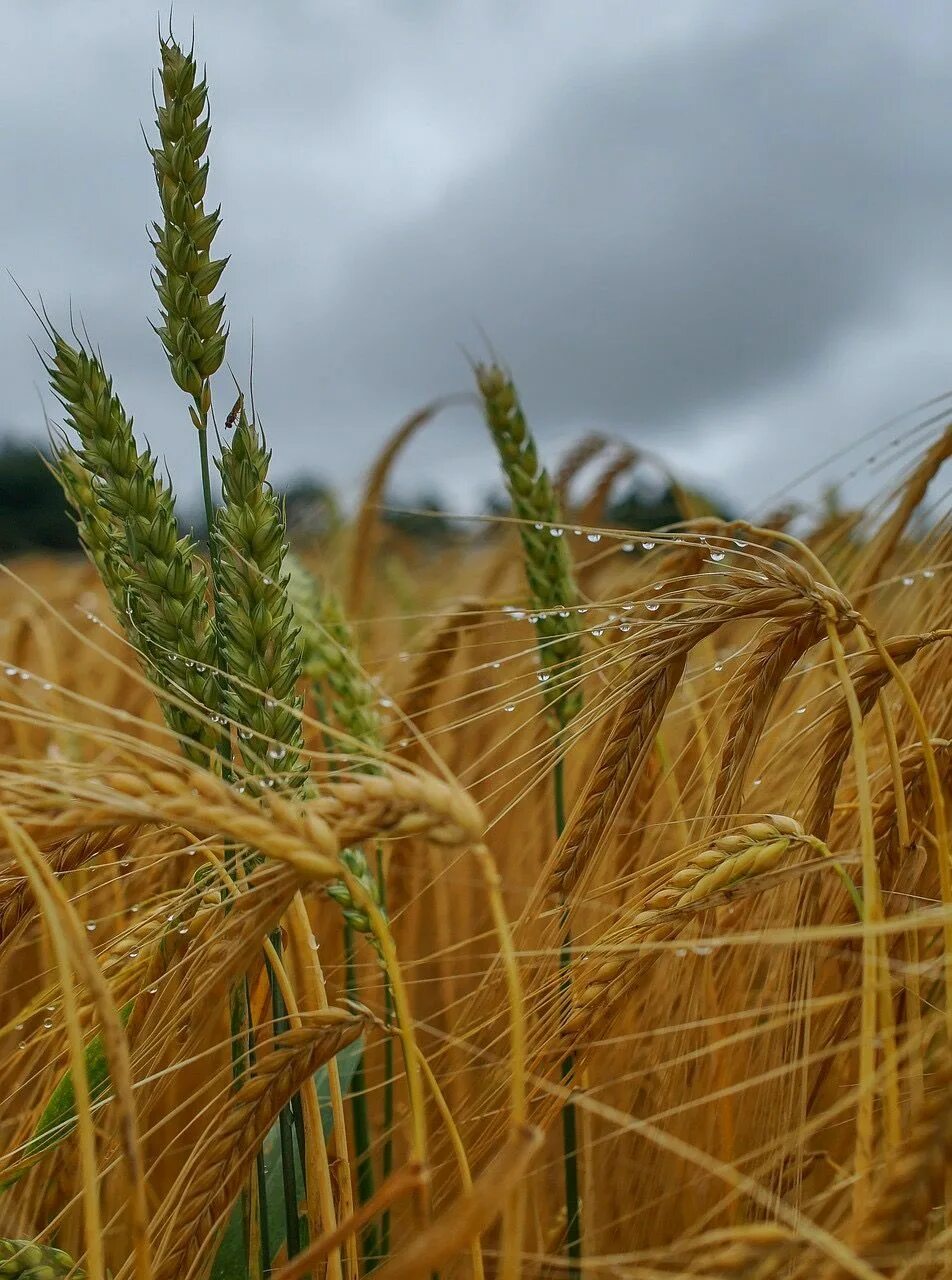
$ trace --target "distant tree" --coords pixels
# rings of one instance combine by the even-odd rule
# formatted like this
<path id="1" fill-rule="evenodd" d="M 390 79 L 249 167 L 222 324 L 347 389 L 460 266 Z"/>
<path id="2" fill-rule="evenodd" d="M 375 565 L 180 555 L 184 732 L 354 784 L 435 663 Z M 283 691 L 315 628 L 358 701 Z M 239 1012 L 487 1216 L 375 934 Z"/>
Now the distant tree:
<path id="1" fill-rule="evenodd" d="M 36 447 L 8 440 L 0 444 L 0 556 L 35 550 L 74 551 L 80 549 L 77 532 L 69 515 L 61 488 L 47 466 L 47 459 Z"/>
<path id="2" fill-rule="evenodd" d="M 670 482 L 652 488 L 637 479 L 624 494 L 611 505 L 607 514 L 607 523 L 618 527 L 649 530 L 663 527 L 681 521 L 684 517 Z M 736 517 L 727 504 L 710 494 L 688 490 L 693 510 L 698 514 L 719 516 L 727 521 Z"/>
<path id="3" fill-rule="evenodd" d="M 335 492 L 328 484 L 320 480 L 300 479 L 291 483 L 284 491 L 284 497 L 288 529 L 290 533 L 305 536 L 319 537 L 327 535 L 340 525 L 342 517 Z"/>
<path id="4" fill-rule="evenodd" d="M 405 510 L 387 509 L 382 514 L 382 521 L 392 528 L 410 537 L 426 541 L 447 542 L 453 535 L 453 526 L 446 514 L 447 509 L 441 498 L 432 492 L 424 492 L 414 500 L 399 504 L 411 509 Z"/>

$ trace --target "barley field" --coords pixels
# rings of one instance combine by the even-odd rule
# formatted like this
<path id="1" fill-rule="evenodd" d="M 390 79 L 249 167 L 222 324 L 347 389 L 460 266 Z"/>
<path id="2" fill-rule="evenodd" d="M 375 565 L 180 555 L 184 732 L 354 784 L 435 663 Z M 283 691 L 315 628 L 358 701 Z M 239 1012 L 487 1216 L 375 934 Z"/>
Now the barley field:
<path id="1" fill-rule="evenodd" d="M 946 402 L 923 407 L 891 432 L 906 474 L 876 501 L 805 526 L 783 511 L 728 522 L 705 513 L 674 483 L 683 519 L 659 532 L 611 528 L 605 519 L 613 486 L 641 457 L 589 436 L 562 458 L 540 458 L 514 377 L 495 357 L 472 367 L 473 427 L 497 453 L 511 511 L 432 545 L 402 538 L 380 518 L 390 470 L 409 440 L 438 431 L 439 403 L 410 416 L 368 470 L 361 507 L 333 534 L 291 547 L 249 388 L 230 381 L 217 212 L 206 209 L 207 93 L 194 54 L 163 39 L 151 150 L 159 197 L 153 236 L 160 337 L 204 479 L 208 547 L 183 532 L 161 461 L 147 451 L 94 340 L 39 308 L 40 354 L 58 409 L 53 464 L 87 555 L 12 560 L 0 576 L 0 1275 L 130 1280 L 465 1277 L 936 1277 L 947 1274 L 952 1214 L 952 881 L 947 813 L 952 769 L 950 529 L 942 466 L 952 452 Z"/>

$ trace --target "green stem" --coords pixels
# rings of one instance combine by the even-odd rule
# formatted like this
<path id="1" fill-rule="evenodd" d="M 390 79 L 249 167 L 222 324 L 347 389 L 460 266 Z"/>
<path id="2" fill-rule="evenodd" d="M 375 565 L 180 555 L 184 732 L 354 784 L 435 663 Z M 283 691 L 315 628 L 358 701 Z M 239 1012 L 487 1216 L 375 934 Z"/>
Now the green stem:
<path id="1" fill-rule="evenodd" d="M 387 1036 L 384 1043 L 384 1064 L 385 1078 L 383 1102 L 383 1124 L 384 1134 L 382 1156 L 382 1178 L 385 1183 L 393 1171 L 394 1078 L 394 1047 L 392 1038 Z M 381 1219 L 380 1249 L 383 1260 L 389 1257 L 391 1217 L 390 1210 L 386 1208 Z M 385 1023 L 390 1026 L 394 1012 L 392 991 L 389 976 L 384 969 L 383 979 L 385 1014 Z M 378 845 L 377 856 L 377 872 L 382 908 L 386 911 L 386 897 L 382 849 Z"/>
<path id="2" fill-rule="evenodd" d="M 364 1056 L 362 1050 L 357 1058 L 353 1073 L 351 1101 L 356 1153 L 358 1198 L 361 1205 L 367 1203 L 374 1195 L 374 1177 L 371 1150 L 371 1136 L 364 1066 Z M 360 1000 L 357 979 L 354 931 L 349 922 L 345 922 L 344 934 L 346 969 L 346 989 L 349 998 L 354 1001 Z M 362 1245 L 366 1270 L 372 1270 L 379 1261 L 377 1228 L 375 1224 L 370 1224 L 362 1236 Z"/>
<path id="3" fill-rule="evenodd" d="M 293 1258 L 301 1250 L 297 1198 L 297 1183 L 294 1162 L 292 1115 L 291 1105 L 287 1104 L 281 1110 L 279 1116 L 279 1131 L 288 1259 Z M 275 1034 L 279 1035 L 287 1029 L 288 1022 L 284 999 L 270 963 L 267 966 L 271 992 Z M 271 933 L 271 941 L 276 954 L 280 959 L 282 946 L 280 928 Z"/>
<path id="4" fill-rule="evenodd" d="M 566 1215 L 566 1248 L 569 1280 L 579 1280 L 581 1273 L 582 1244 L 581 1233 L 581 1207 L 578 1160 L 577 1111 L 573 1102 L 568 1100 L 562 1111 L 563 1157 Z M 567 1018 L 571 1001 L 571 979 L 572 945 L 568 905 L 562 898 L 560 919 L 562 936 L 559 961 L 562 1019 Z M 560 839 L 565 827 L 564 762 L 560 755 L 553 768 L 553 791 L 556 837 Z M 574 1055 L 569 1052 L 561 1062 L 561 1078 L 563 1085 L 568 1086 L 573 1078 L 575 1065 Z M 557 750 L 562 745 L 557 739 Z"/>
<path id="5" fill-rule="evenodd" d="M 270 1273 L 271 1256 L 266 1173 L 264 1162 L 263 1149 L 259 1148 L 255 1160 L 258 1197 L 260 1255 L 261 1275 L 266 1278 Z M 253 1030 L 250 1017 L 246 1012 L 247 1043 L 247 1068 L 249 1072 L 254 1068 L 256 1057 L 254 1046 Z M 248 980 L 246 975 L 243 985 L 244 1007 L 247 1012 L 251 1010 L 251 998 Z M 246 1247 L 250 1238 L 250 1214 L 245 1226 Z"/>
<path id="6" fill-rule="evenodd" d="M 208 539 L 210 545 L 212 533 L 214 513 L 214 507 L 212 497 L 207 438 L 207 425 L 198 430 L 203 495 Z"/>

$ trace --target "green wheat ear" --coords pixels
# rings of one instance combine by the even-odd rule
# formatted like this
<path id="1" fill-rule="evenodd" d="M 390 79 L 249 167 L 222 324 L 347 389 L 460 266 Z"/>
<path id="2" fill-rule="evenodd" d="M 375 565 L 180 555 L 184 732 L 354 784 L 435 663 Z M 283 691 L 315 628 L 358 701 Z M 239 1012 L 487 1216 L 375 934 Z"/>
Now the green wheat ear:
<path id="1" fill-rule="evenodd" d="M 304 672 L 310 680 L 319 708 L 325 705 L 324 688 L 331 690 L 330 708 L 344 736 L 337 745 L 338 750 L 349 759 L 346 767 L 354 771 L 372 772 L 377 768 L 370 757 L 383 748 L 383 736 L 378 708 L 378 693 L 364 673 L 358 660 L 355 640 L 339 599 L 329 587 L 319 585 L 292 553 L 287 559 L 289 574 L 288 588 L 296 618 L 301 627 Z M 361 847 L 352 847 L 341 852 L 341 859 L 380 909 L 384 910 L 383 888 L 372 871 Z M 365 911 L 355 904 L 345 882 L 341 881 L 328 885 L 326 892 L 340 907 L 346 922 L 359 932 L 371 933 L 370 922 Z"/>
<path id="2" fill-rule="evenodd" d="M 248 773 L 279 773 L 288 785 L 299 786 L 308 773 L 300 716 L 304 701 L 296 690 L 302 673 L 303 651 L 299 628 L 288 595 L 284 562 L 287 550 L 284 510 L 267 479 L 270 457 L 258 429 L 242 411 L 230 445 L 224 448 L 218 465 L 222 481 L 222 504 L 216 512 L 213 533 L 217 602 L 215 622 L 223 664 L 231 678 L 223 682 L 222 708 L 241 728 L 238 735 L 244 763 Z"/>
<path id="3" fill-rule="evenodd" d="M 76 1280 L 82 1280 L 86 1273 L 76 1268 L 73 1260 L 65 1251 L 48 1246 L 37 1244 L 29 1240 L 0 1238 L 0 1276 L 16 1277 L 20 1280 L 58 1280 L 69 1275 Z"/>
<path id="4" fill-rule="evenodd" d="M 578 596 L 570 557 L 562 531 L 560 509 L 549 477 L 541 464 L 511 377 L 497 365 L 476 365 L 475 374 L 483 402 L 485 418 L 498 452 L 514 514 L 519 519 L 525 571 L 530 591 L 542 664 L 550 679 L 544 683 L 544 699 L 562 728 L 581 710 L 582 694 L 577 684 L 580 677 L 581 641 L 579 633 Z"/>
<path id="5" fill-rule="evenodd" d="M 144 655 L 156 686 L 202 709 L 216 704 L 214 650 L 207 605 L 207 577 L 192 539 L 179 536 L 171 488 L 156 474 L 156 460 L 148 449 L 138 450 L 131 423 L 99 359 L 50 330 L 53 349 L 46 366 L 52 388 L 81 444 L 78 450 L 69 445 L 60 451 L 60 480 L 77 513 L 82 538 L 101 574 L 131 643 Z M 205 763 L 218 744 L 218 729 L 203 713 L 195 715 L 175 701 L 162 699 L 164 716 L 191 758 Z"/>
<path id="6" fill-rule="evenodd" d="M 163 224 L 153 223 L 155 237 L 152 241 L 158 263 L 153 275 L 162 310 L 162 325 L 156 329 L 166 351 L 175 382 L 195 400 L 192 418 L 199 430 L 205 427 L 211 402 L 208 380 L 222 365 L 228 335 L 223 325 L 225 299 L 210 300 L 228 260 L 211 258 L 211 244 L 220 225 L 220 208 L 207 214 L 203 206 L 209 167 L 204 157 L 211 131 L 207 107 L 207 82 L 198 78 L 196 60 L 171 38 L 162 41 L 160 77 L 163 99 L 155 114 L 161 145 L 150 149 L 163 213 Z"/>

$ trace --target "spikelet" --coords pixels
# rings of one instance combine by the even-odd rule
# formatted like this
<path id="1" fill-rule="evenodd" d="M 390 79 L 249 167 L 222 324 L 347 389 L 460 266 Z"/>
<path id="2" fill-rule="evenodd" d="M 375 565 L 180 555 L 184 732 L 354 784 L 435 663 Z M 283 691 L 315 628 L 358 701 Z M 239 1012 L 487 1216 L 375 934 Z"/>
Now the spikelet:
<path id="1" fill-rule="evenodd" d="M 115 537 L 118 527 L 110 514 L 97 499 L 90 474 L 75 451 L 65 444 L 54 451 L 53 471 L 72 510 L 80 540 L 90 559 L 97 569 L 117 614 L 121 616 L 124 608 L 123 588 L 120 568 L 116 560 Z"/>
<path id="2" fill-rule="evenodd" d="M 162 325 L 155 328 L 164 346 L 175 382 L 195 400 L 198 413 L 192 412 L 194 424 L 203 429 L 211 403 L 208 380 L 223 362 L 227 335 L 223 325 L 224 297 L 212 303 L 211 298 L 228 260 L 210 257 L 211 244 L 220 224 L 220 209 L 206 214 L 203 205 L 208 174 L 208 160 L 202 161 L 210 137 L 206 81 L 198 79 L 195 59 L 170 38 L 162 41 L 162 66 L 160 76 L 163 100 L 156 110 L 160 144 L 151 151 L 163 214 L 163 224 L 154 223 L 155 238 L 151 241 L 159 264 L 154 271 L 154 280 L 162 310 Z"/>
<path id="3" fill-rule="evenodd" d="M 81 1280 L 85 1273 L 75 1267 L 73 1260 L 63 1250 L 20 1239 L 0 1239 L 0 1277 L 16 1277 L 20 1280 L 58 1280 L 69 1275 L 72 1280 Z"/>
<path id="4" fill-rule="evenodd" d="M 519 518 L 525 569 L 533 608 L 537 613 L 536 629 L 542 663 L 550 677 L 544 686 L 544 700 L 562 728 L 581 710 L 582 695 L 577 683 L 580 677 L 581 640 L 579 635 L 578 594 L 565 539 L 561 536 L 560 511 L 550 479 L 541 465 L 511 378 L 497 365 L 476 366 L 477 385 L 482 396 L 486 421 L 498 451 L 515 517 Z"/>
<path id="5" fill-rule="evenodd" d="M 120 619 L 134 645 L 143 653 L 156 684 L 180 698 L 191 698 L 200 708 L 216 705 L 213 637 L 209 623 L 205 572 L 195 559 L 195 545 L 189 537 L 179 537 L 171 488 L 156 475 L 156 460 L 148 449 L 139 451 L 129 420 L 98 358 L 51 331 L 54 350 L 46 366 L 52 389 L 66 411 L 68 425 L 76 431 L 81 444 L 72 472 L 80 465 L 89 478 L 90 490 L 76 490 L 80 500 L 91 496 L 96 500 L 85 519 L 90 538 L 99 546 L 112 524 L 120 530 L 107 561 L 107 589 L 120 610 Z M 216 725 L 174 702 L 163 700 L 163 710 L 170 727 L 182 738 L 189 757 L 202 761 L 218 742 Z"/>
<path id="6" fill-rule="evenodd" d="M 304 741 L 299 714 L 304 702 L 296 691 L 302 668 L 302 644 L 286 589 L 284 566 L 286 529 L 283 510 L 267 479 L 270 458 L 256 425 L 242 412 L 233 437 L 218 463 L 222 481 L 222 504 L 216 512 L 213 538 L 217 591 L 216 627 L 222 663 L 230 678 L 223 682 L 222 705 L 225 714 L 241 726 L 238 736 L 245 767 L 250 774 L 278 771 L 289 787 L 299 785 L 307 772 L 307 761 L 301 755 Z"/>

